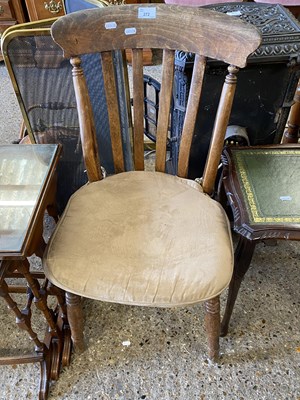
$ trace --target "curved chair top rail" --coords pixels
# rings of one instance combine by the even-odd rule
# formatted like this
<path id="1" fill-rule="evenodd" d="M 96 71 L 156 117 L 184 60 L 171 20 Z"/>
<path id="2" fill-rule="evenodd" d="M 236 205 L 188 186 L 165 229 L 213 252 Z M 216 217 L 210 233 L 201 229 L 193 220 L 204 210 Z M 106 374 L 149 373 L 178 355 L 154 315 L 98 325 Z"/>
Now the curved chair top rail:
<path id="1" fill-rule="evenodd" d="M 65 16 L 56 21 L 52 27 L 52 38 L 63 48 L 66 58 L 82 54 L 130 48 L 167 48 L 171 50 L 178 50 L 178 43 L 182 43 L 179 50 L 195 53 L 241 67 L 245 67 L 247 58 L 260 45 L 261 36 L 257 28 L 234 17 L 206 9 L 160 4 L 145 4 L 141 5 L 126 5 L 79 11 Z M 96 40 L 99 36 L 102 40 Z"/>

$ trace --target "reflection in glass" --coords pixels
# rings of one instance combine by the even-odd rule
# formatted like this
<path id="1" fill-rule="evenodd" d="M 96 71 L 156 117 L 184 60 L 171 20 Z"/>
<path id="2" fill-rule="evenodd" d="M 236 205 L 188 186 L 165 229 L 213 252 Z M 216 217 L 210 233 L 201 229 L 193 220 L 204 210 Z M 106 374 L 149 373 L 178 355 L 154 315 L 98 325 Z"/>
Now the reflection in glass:
<path id="1" fill-rule="evenodd" d="M 42 189 L 48 175 L 57 146 L 55 145 L 0 145 L 0 251 L 4 252 L 6 251 L 17 252 L 21 251 L 22 246 L 27 230 L 29 226 Z"/>

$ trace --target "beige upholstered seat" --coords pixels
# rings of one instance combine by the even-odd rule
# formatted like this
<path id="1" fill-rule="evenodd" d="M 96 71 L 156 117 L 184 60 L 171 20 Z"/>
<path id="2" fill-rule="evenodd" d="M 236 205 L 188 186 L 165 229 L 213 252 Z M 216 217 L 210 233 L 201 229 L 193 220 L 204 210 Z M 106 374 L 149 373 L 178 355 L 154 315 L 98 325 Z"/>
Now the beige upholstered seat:
<path id="1" fill-rule="evenodd" d="M 220 205 L 202 192 L 201 186 L 194 182 L 157 172 L 145 172 L 137 171 L 116 175 L 83 187 L 73 195 L 48 248 L 46 272 L 52 282 L 65 289 L 82 296 L 112 302 L 152 306 L 175 306 L 191 304 L 212 298 L 221 293 L 231 280 L 233 260 L 230 232 L 226 216 Z"/>
<path id="2" fill-rule="evenodd" d="M 65 57 L 70 57 L 80 126 L 81 142 L 89 183 L 73 195 L 49 243 L 43 263 L 47 277 L 58 286 L 66 290 L 68 317 L 75 349 L 84 350 L 83 330 L 84 324 L 81 296 L 110 302 L 148 306 L 168 307 L 188 305 L 204 301 L 209 359 L 216 361 L 219 355 L 220 305 L 219 295 L 229 283 L 232 274 L 233 256 L 230 231 L 226 217 L 220 205 L 210 197 L 213 192 L 236 85 L 238 68 L 246 65 L 247 58 L 260 44 L 260 35 L 255 28 L 232 17 L 201 8 L 170 6 L 163 4 L 139 4 L 104 8 L 72 13 L 56 21 L 51 30 L 53 38 L 63 49 Z M 211 142 L 201 184 L 188 180 L 189 157 L 208 56 L 229 64 L 216 115 Z M 143 75 L 143 48 L 162 49 L 162 70 L 158 112 L 154 111 L 155 119 L 155 172 L 144 172 L 144 112 L 146 108 Z M 85 54 L 92 55 L 96 65 L 101 62 L 102 76 L 107 104 L 111 150 L 116 175 L 103 179 L 96 135 L 97 128 L 93 117 L 98 104 L 91 103 L 90 94 L 99 90 L 86 84 L 85 71 L 88 63 Z M 183 127 L 178 143 L 178 155 L 169 162 L 170 137 L 169 133 L 174 76 L 174 62 L 176 50 L 196 53 Z M 121 118 L 122 109 L 118 95 L 118 73 L 114 67 L 115 50 L 127 52 L 132 49 L 132 100 L 133 118 L 128 114 L 128 128 L 132 133 L 132 151 L 134 171 L 126 171 L 123 148 Z M 173 166 L 176 176 L 166 175 L 166 164 Z M 130 99 L 124 98 L 124 104 L 129 104 Z"/>

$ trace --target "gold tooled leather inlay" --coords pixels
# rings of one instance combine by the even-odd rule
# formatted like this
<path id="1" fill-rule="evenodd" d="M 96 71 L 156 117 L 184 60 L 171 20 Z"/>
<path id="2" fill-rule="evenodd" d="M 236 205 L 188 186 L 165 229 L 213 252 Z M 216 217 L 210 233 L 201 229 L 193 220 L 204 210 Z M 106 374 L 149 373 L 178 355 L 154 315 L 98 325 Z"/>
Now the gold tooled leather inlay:
<path id="1" fill-rule="evenodd" d="M 300 150 L 242 150 L 233 152 L 234 159 L 237 166 L 237 170 L 238 178 L 245 194 L 245 199 L 248 212 L 250 211 L 250 215 L 249 215 L 251 222 L 259 224 L 260 223 L 300 223 L 300 216 L 284 216 L 280 217 L 276 216 L 263 216 L 260 211 L 257 203 L 257 199 L 255 195 L 251 184 L 249 178 L 243 155 L 249 156 L 253 155 L 254 156 L 265 154 L 269 156 L 272 155 L 296 155 L 300 156 Z"/>

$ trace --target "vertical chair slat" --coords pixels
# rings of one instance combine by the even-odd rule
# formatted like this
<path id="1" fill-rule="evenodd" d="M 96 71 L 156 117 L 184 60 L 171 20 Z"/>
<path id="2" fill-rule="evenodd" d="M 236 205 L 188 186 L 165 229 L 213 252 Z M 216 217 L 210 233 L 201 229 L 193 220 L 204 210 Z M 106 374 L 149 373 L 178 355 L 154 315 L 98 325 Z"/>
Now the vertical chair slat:
<path id="1" fill-rule="evenodd" d="M 124 80 L 125 89 L 126 101 L 127 113 L 128 123 L 129 137 L 131 146 L 131 150 L 133 146 L 133 127 L 132 114 L 131 103 L 130 88 L 129 79 L 128 68 L 127 64 L 126 51 L 122 49 L 122 55 Z"/>
<path id="2" fill-rule="evenodd" d="M 166 49 L 164 49 L 163 54 L 162 77 L 162 85 L 160 94 L 159 105 L 159 109 L 157 129 L 156 136 L 156 171 L 165 172 L 166 155 L 167 139 L 168 132 L 170 111 L 172 98 L 173 85 L 174 73 L 174 69 L 175 51 Z"/>
<path id="3" fill-rule="evenodd" d="M 110 130 L 111 141 L 113 158 L 115 171 L 117 173 L 125 171 L 124 164 L 123 147 L 122 145 L 121 128 L 119 107 L 118 103 L 117 88 L 115 80 L 114 66 L 113 61 L 113 56 L 112 52 L 101 52 L 102 62 L 102 68 L 104 84 L 105 89 L 107 106 Z"/>
<path id="4" fill-rule="evenodd" d="M 202 187 L 205 193 L 211 194 L 214 188 L 214 184 L 217 174 L 218 166 L 220 162 L 221 155 L 224 144 L 224 140 L 233 102 L 237 80 L 236 74 L 238 73 L 239 69 L 233 65 L 228 67 L 229 74 L 226 76 L 221 95 L 217 112 L 213 130 L 212 137 L 204 171 Z"/>
<path id="5" fill-rule="evenodd" d="M 78 57 L 72 57 L 70 61 L 73 67 L 72 71 L 74 87 L 77 105 L 77 109 L 81 111 L 78 113 L 83 155 L 87 172 L 89 182 L 93 182 L 102 179 L 102 175 L 100 165 L 98 147 L 97 143 L 95 126 L 93 118 L 92 108 L 89 96 L 86 82 L 81 65 L 81 59 Z"/>
<path id="6" fill-rule="evenodd" d="M 133 120 L 134 130 L 133 128 L 134 135 L 133 139 L 134 155 L 134 164 L 136 170 L 144 170 L 144 124 L 143 126 L 144 118 L 144 96 L 143 73 L 143 54 L 142 49 L 132 49 L 132 68 L 133 90 L 133 101 L 134 111 Z"/>
<path id="7" fill-rule="evenodd" d="M 178 162 L 178 176 L 183 177 L 187 177 L 188 171 L 188 167 L 190 151 L 194 130 L 194 128 L 198 110 L 202 87 L 205 70 L 206 61 L 205 57 L 196 54 L 195 59 L 193 73 L 186 111 L 186 116 L 183 127 L 180 145 L 179 155 Z"/>

